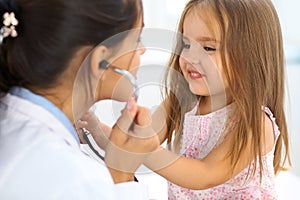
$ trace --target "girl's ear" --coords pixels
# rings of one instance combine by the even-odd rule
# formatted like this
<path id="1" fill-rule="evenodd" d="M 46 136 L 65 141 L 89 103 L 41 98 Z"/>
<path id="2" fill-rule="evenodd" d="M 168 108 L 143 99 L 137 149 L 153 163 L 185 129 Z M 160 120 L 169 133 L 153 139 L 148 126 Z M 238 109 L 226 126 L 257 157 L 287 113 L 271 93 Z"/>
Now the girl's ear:
<path id="1" fill-rule="evenodd" d="M 99 67 L 99 63 L 104 60 L 108 53 L 108 48 L 102 45 L 98 45 L 93 51 L 91 57 L 91 70 L 92 76 L 97 77 L 99 77 L 100 74 L 104 72 L 102 71 L 106 69 L 104 69 Z"/>

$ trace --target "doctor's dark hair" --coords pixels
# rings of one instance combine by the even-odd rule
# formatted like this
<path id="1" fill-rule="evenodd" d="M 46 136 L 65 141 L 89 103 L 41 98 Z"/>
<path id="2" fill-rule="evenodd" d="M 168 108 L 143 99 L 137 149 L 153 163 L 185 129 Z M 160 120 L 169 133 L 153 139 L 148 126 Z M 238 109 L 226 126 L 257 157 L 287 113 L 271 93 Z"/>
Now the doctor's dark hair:
<path id="1" fill-rule="evenodd" d="M 53 0 L 49 1 L 41 0 L 0 0 L 0 28 L 4 25 L 2 22 L 4 13 L 14 13 L 19 23 L 15 28 L 18 33 L 18 37 L 6 37 L 0 45 L 0 93 L 8 91 L 11 87 L 16 86 L 45 88 L 50 87 L 65 70 L 70 60 L 74 54 L 80 47 L 87 46 L 95 47 L 108 38 L 121 32 L 134 28 L 138 21 L 142 16 L 143 10 L 141 0 Z M 120 41 L 113 41 L 117 43 Z"/>

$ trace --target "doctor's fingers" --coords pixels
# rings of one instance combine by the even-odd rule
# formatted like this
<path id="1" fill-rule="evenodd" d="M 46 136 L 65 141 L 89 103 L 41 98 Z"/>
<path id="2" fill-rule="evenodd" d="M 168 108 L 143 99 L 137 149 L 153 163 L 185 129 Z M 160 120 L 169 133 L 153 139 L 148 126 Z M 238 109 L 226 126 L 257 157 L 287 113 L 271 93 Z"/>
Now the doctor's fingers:
<path id="1" fill-rule="evenodd" d="M 95 127 L 99 125 L 100 121 L 96 115 L 91 111 L 86 112 L 81 118 L 80 121 L 87 122 L 89 127 L 83 127 L 86 128 L 91 128 Z"/>
<path id="2" fill-rule="evenodd" d="M 78 128 L 84 128 L 86 129 L 93 135 L 94 139 L 100 135 L 104 134 L 108 137 L 110 134 L 110 127 L 102 123 L 94 113 L 90 111 L 88 111 L 76 124 Z"/>
<path id="3" fill-rule="evenodd" d="M 85 134 L 83 130 L 83 127 L 84 129 L 87 125 L 87 122 L 79 120 L 78 120 L 75 125 L 76 127 L 76 131 L 81 143 L 84 144 L 86 144 L 86 142 L 83 136 L 83 134 Z"/>

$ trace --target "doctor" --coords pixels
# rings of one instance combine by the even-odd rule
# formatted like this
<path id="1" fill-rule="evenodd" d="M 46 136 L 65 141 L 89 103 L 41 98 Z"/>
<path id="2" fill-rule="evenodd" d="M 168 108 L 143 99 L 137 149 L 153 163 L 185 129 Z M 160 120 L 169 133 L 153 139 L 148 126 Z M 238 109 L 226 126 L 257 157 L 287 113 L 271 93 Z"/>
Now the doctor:
<path id="1" fill-rule="evenodd" d="M 139 62 L 139 57 L 145 50 L 139 39 L 140 30 L 123 34 L 107 43 L 97 45 L 113 35 L 135 28 L 143 28 L 143 14 L 141 0 L 74 0 L 70 1 L 62 0 L 45 1 L 41 0 L 0 0 L 0 143 L 0 199 L 73 199 L 147 199 L 147 187 L 134 181 L 133 174 L 142 161 L 142 157 L 135 157 L 132 153 L 123 158 L 113 159 L 121 152 L 143 153 L 153 151 L 158 145 L 157 138 L 153 136 L 153 142 L 141 143 L 137 137 L 128 136 L 127 132 L 130 126 L 130 134 L 140 134 L 136 130 L 136 125 L 132 127 L 132 119 L 138 125 L 143 126 L 149 123 L 149 110 L 136 105 L 134 98 L 131 98 L 123 83 L 120 87 L 116 87 L 123 77 L 110 68 L 103 69 L 100 63 L 108 63 L 121 69 L 131 71 L 135 76 Z M 107 166 L 102 166 L 80 150 L 78 137 L 74 127 L 74 122 L 95 102 L 104 99 L 111 99 L 128 102 L 118 122 L 123 127 L 114 126 L 110 138 L 111 142 L 105 143 L 107 153 L 105 159 Z M 130 45 L 131 51 L 123 50 L 121 55 L 119 50 Z"/>

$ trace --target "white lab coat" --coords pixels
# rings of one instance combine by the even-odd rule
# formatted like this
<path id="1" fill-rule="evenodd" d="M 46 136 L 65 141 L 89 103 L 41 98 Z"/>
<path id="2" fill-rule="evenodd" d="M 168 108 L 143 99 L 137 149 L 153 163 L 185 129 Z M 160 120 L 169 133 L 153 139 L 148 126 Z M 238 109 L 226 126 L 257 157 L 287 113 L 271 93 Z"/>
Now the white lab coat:
<path id="1" fill-rule="evenodd" d="M 109 172 L 105 166 L 97 162 L 81 151 L 79 145 L 71 134 L 60 121 L 59 121 L 49 112 L 41 107 L 21 98 L 8 94 L 4 97 L 0 98 L 0 200 L 19 200 L 17 199 L 39 200 L 61 199 L 68 200 L 85 199 L 83 200 L 104 199 L 131 199 L 147 199 L 147 187 L 137 182 L 131 182 L 119 184 L 114 184 Z"/>

